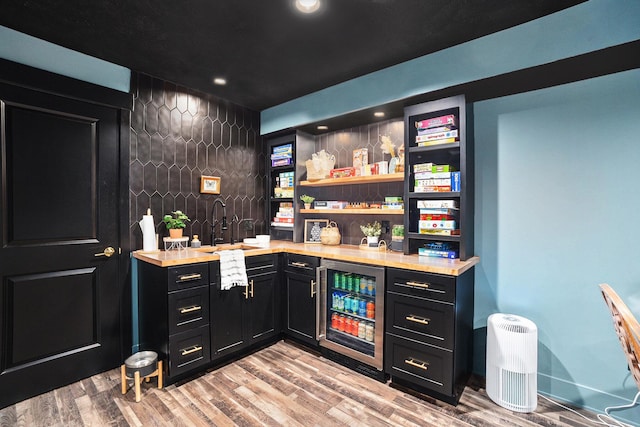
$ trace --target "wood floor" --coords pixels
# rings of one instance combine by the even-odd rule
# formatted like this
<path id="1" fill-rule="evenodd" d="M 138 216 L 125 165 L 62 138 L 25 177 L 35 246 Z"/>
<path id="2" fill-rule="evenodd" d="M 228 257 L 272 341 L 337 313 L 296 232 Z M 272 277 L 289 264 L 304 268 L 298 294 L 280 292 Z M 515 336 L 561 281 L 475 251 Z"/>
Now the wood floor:
<path id="1" fill-rule="evenodd" d="M 119 369 L 112 370 L 0 410 L 0 426 L 330 426 L 548 426 L 583 426 L 592 425 L 585 420 L 542 399 L 538 399 L 538 408 L 534 413 L 524 414 L 509 411 L 494 404 L 481 388 L 467 386 L 458 406 L 454 407 L 434 400 L 423 400 L 357 373 L 286 342 L 282 341 L 242 359 L 184 383 L 157 390 L 155 379 L 143 385 L 142 400 L 136 404 L 133 390 L 122 396 Z M 592 419 L 594 414 L 580 411 Z"/>

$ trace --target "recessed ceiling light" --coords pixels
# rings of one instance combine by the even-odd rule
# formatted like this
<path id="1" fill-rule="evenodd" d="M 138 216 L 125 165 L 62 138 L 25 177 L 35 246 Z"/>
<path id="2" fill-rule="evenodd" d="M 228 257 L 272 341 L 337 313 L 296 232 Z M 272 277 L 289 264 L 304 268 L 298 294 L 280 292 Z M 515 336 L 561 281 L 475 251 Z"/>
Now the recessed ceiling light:
<path id="1" fill-rule="evenodd" d="M 328 126 L 324 125 L 318 125 L 317 128 L 319 130 L 328 130 Z"/>
<path id="2" fill-rule="evenodd" d="M 217 85 L 226 85 L 227 82 L 225 78 L 219 77 L 215 78 L 214 77 L 213 83 Z"/>
<path id="3" fill-rule="evenodd" d="M 312 13 L 318 10 L 320 6 L 320 0 L 295 0 L 295 5 L 297 9 L 301 12 L 306 13 Z"/>
<path id="4" fill-rule="evenodd" d="M 385 113 L 380 111 L 376 111 L 378 112 L 374 112 L 374 116 L 377 117 L 384 117 L 385 115 Z"/>

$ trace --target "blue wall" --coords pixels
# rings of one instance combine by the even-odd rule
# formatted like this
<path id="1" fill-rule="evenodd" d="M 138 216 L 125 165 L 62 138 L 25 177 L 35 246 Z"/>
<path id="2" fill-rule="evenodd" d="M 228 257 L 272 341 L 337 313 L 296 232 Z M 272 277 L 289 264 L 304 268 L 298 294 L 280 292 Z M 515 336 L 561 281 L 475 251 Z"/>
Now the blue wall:
<path id="1" fill-rule="evenodd" d="M 640 221 L 640 189 L 640 69 L 538 91 L 481 102 L 474 104 L 476 156 L 476 252 L 482 260 L 476 271 L 475 329 L 485 328 L 488 315 L 495 312 L 515 313 L 534 320 L 539 330 L 539 370 L 538 387 L 541 392 L 597 410 L 608 406 L 628 403 L 638 390 L 629 372 L 609 315 L 597 285 L 606 281 L 613 286 L 640 318 Z M 483 343 L 478 343 L 474 357 L 476 372 L 484 372 Z M 640 412 L 637 408 L 623 412 L 640 424 Z"/>
<path id="2" fill-rule="evenodd" d="M 130 89 L 130 70 L 124 67 L 101 60 L 45 41 L 13 30 L 0 25 L 0 57 L 8 60 L 99 85 L 128 93 Z"/>

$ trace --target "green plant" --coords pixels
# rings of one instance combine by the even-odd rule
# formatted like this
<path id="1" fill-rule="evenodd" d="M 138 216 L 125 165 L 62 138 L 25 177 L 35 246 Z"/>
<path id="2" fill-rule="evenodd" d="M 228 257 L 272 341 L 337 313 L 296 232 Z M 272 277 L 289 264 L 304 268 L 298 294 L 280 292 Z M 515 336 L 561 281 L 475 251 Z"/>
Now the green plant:
<path id="1" fill-rule="evenodd" d="M 303 203 L 308 204 L 312 203 L 315 199 L 316 198 L 311 196 L 304 194 L 300 196 L 300 199 Z"/>
<path id="2" fill-rule="evenodd" d="M 381 228 L 381 224 L 377 221 L 372 222 L 374 223 L 368 223 L 365 225 L 360 225 L 361 230 L 364 234 L 366 236 L 371 237 L 380 236 L 381 232 L 382 232 Z"/>
<path id="3" fill-rule="evenodd" d="M 178 229 L 187 227 L 185 221 L 191 221 L 186 214 L 179 210 L 178 210 L 164 216 L 163 221 L 166 225 L 166 229 Z"/>
<path id="4" fill-rule="evenodd" d="M 396 237 L 396 238 L 400 237 L 400 238 L 404 237 L 404 225 L 394 225 L 392 228 L 392 237 Z"/>

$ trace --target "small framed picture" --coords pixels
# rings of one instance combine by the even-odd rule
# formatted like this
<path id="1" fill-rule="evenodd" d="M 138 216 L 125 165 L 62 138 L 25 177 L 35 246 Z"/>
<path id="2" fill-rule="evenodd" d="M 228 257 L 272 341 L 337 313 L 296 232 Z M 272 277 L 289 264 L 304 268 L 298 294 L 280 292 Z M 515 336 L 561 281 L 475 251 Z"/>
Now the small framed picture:
<path id="1" fill-rule="evenodd" d="M 329 219 L 305 219 L 304 236 L 304 243 L 321 243 L 320 236 L 321 230 L 329 225 Z"/>
<path id="2" fill-rule="evenodd" d="M 200 193 L 207 194 L 220 194 L 220 184 L 221 180 L 220 177 L 206 176 L 201 176 L 201 180 Z"/>

